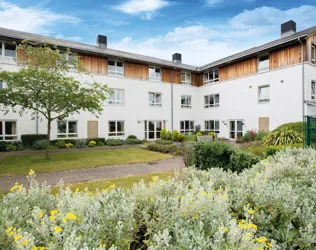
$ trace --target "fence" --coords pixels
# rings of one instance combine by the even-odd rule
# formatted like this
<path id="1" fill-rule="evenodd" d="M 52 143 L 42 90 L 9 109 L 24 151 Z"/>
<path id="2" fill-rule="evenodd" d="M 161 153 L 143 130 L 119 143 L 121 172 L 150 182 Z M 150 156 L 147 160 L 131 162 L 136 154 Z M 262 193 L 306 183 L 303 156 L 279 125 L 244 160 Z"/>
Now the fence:
<path id="1" fill-rule="evenodd" d="M 304 143 L 305 147 L 309 147 L 316 148 L 316 116 L 305 116 L 304 119 Z"/>

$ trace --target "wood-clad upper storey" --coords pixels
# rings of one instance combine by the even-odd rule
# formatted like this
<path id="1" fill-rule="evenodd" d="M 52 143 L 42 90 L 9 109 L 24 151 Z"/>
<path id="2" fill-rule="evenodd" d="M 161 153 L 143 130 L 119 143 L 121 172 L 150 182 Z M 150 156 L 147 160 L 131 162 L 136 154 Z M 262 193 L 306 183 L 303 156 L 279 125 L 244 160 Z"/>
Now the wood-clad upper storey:
<path id="1" fill-rule="evenodd" d="M 106 58 L 96 56 L 84 55 L 80 55 L 80 59 L 81 61 L 82 67 L 90 73 L 97 74 L 108 74 L 108 62 Z"/>
<path id="2" fill-rule="evenodd" d="M 198 87 L 203 86 L 203 74 L 192 74 L 192 86 L 194 86 Z"/>
<path id="3" fill-rule="evenodd" d="M 133 63 L 129 62 L 125 62 L 124 65 L 124 73 L 125 77 L 134 78 L 139 79 L 148 80 L 149 74 L 148 65 L 142 64 Z"/>
<path id="4" fill-rule="evenodd" d="M 181 84 L 181 71 L 172 69 L 170 68 L 162 68 L 162 82 L 170 83 L 175 82 L 173 83 Z"/>
<path id="5" fill-rule="evenodd" d="M 249 59 L 219 68 L 219 81 L 230 80 L 236 78 L 253 74 L 257 73 L 257 57 Z"/>
<path id="6" fill-rule="evenodd" d="M 312 53 L 314 53 L 314 58 L 316 58 L 315 52 L 316 48 L 315 50 L 316 44 L 316 33 L 314 34 L 313 34 L 308 37 L 307 37 L 306 41 L 307 49 L 307 60 L 312 63 L 316 63 L 315 61 L 312 61 Z M 312 47 L 313 45 L 314 49 L 312 51 Z"/>

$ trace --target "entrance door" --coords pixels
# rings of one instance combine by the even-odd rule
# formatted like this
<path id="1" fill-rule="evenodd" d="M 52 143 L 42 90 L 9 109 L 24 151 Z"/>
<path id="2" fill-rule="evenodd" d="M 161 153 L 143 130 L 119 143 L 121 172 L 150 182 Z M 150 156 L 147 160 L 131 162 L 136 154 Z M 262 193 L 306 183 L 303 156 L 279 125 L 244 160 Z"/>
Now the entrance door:
<path id="1" fill-rule="evenodd" d="M 161 131 L 164 127 L 164 121 L 145 121 L 145 138 L 149 140 L 155 140 L 160 138 L 160 133 Z"/>
<path id="2" fill-rule="evenodd" d="M 230 128 L 229 137 L 231 139 L 236 139 L 243 136 L 243 121 L 241 120 L 230 120 L 229 123 L 229 130 Z"/>
<path id="3" fill-rule="evenodd" d="M 89 138 L 98 138 L 98 121 L 88 121 L 87 131 L 88 137 Z"/>
<path id="4" fill-rule="evenodd" d="M 261 131 L 268 132 L 269 130 L 269 117 L 259 117 L 259 131 Z"/>

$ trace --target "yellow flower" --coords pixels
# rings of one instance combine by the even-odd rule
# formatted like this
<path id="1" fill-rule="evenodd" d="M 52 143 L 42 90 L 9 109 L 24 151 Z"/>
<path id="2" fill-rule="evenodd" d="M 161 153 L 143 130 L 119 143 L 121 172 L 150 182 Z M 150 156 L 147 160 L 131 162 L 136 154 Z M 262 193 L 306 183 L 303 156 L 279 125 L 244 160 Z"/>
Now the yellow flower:
<path id="1" fill-rule="evenodd" d="M 155 200 L 154 196 L 153 198 L 152 196 L 151 201 L 154 202 Z"/>
<path id="2" fill-rule="evenodd" d="M 30 168 L 29 174 L 28 172 L 28 176 L 33 176 L 35 173 L 32 168 L 31 170 Z"/>
<path id="3" fill-rule="evenodd" d="M 55 217 L 52 215 L 49 217 L 50 221 L 54 221 Z"/>
<path id="4" fill-rule="evenodd" d="M 35 246 L 31 249 L 33 250 L 37 250 L 39 249 Z"/>
<path id="5" fill-rule="evenodd" d="M 55 230 L 56 233 L 60 232 L 62 229 L 60 226 L 55 226 L 54 230 Z"/>
<path id="6" fill-rule="evenodd" d="M 227 232 L 230 230 L 226 227 L 224 227 L 224 231 Z"/>
<path id="7" fill-rule="evenodd" d="M 44 221 L 41 221 L 40 224 L 43 225 L 45 224 Z"/>
<path id="8" fill-rule="evenodd" d="M 17 248 L 20 249 L 21 247 L 20 243 L 19 245 L 18 243 Z"/>
<path id="9" fill-rule="evenodd" d="M 44 213 L 41 211 L 39 213 L 39 217 L 42 218 L 43 218 Z"/>
<path id="10" fill-rule="evenodd" d="M 24 245 L 28 245 L 28 240 L 26 239 L 22 241 L 23 246 Z"/>
<path id="11" fill-rule="evenodd" d="M 58 213 L 58 210 L 54 210 L 56 209 L 52 210 L 50 211 L 52 212 L 50 212 L 52 216 L 53 216 Z"/>
<path id="12" fill-rule="evenodd" d="M 38 248 L 40 249 L 38 250 L 46 250 L 46 248 L 42 246 Z"/>
<path id="13" fill-rule="evenodd" d="M 113 189 L 117 186 L 114 184 L 112 184 L 105 189 L 102 190 L 105 192 L 106 192 L 111 189 Z"/>
<path id="14" fill-rule="evenodd" d="M 18 234 L 18 236 L 17 234 L 14 238 L 16 242 L 17 241 L 22 238 L 22 236 Z"/>
<path id="15" fill-rule="evenodd" d="M 11 232 L 13 228 L 11 225 L 10 227 L 8 227 L 5 231 L 7 234 Z"/>
<path id="16" fill-rule="evenodd" d="M 81 189 L 78 188 L 76 188 L 75 191 L 77 192 Z"/>
<path id="17" fill-rule="evenodd" d="M 63 218 L 64 223 L 65 222 L 69 220 L 74 221 L 78 218 L 71 212 L 66 213 L 68 214 Z"/>
<path id="18" fill-rule="evenodd" d="M 248 211 L 249 214 L 254 214 L 256 212 L 254 210 L 250 209 Z"/>

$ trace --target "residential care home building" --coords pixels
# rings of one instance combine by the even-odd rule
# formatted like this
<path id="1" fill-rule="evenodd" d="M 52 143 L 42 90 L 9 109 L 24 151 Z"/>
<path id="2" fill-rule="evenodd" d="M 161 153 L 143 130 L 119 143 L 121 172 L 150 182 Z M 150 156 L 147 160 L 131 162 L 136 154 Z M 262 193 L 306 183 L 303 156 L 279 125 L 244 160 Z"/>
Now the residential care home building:
<path id="1" fill-rule="evenodd" d="M 200 125 L 202 130 L 215 132 L 221 137 L 235 139 L 249 129 L 269 131 L 284 123 L 300 121 L 304 115 L 316 115 L 316 26 L 297 32 L 295 22 L 290 21 L 281 25 L 281 37 L 274 41 L 210 63 L 199 67 L 181 63 L 181 54 L 175 53 L 170 61 L 107 48 L 107 36 L 98 35 L 96 46 L 47 37 L 8 29 L 0 28 L 0 69 L 10 71 L 18 71 L 19 67 L 16 63 L 17 56 L 15 44 L 25 39 L 32 39 L 59 46 L 62 50 L 67 48 L 80 56 L 83 65 L 90 74 L 70 73 L 83 82 L 95 81 L 106 84 L 113 90 L 113 96 L 104 103 L 104 111 L 98 118 L 86 112 L 70 116 L 65 120 L 55 120 L 52 125 L 52 139 L 61 138 L 124 138 L 133 133 L 139 138 L 155 139 L 159 138 L 161 129 L 177 130 L 183 133 L 193 132 L 195 126 Z M 21 117 L 17 114 L 9 113 L 4 116 L 3 112 L 0 116 L 0 140 L 19 140 L 22 134 L 46 133 L 46 122 L 39 119 L 32 120 L 28 113 Z M 5 83 L 0 81 L 0 87 L 5 87 Z"/>

